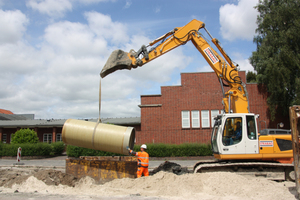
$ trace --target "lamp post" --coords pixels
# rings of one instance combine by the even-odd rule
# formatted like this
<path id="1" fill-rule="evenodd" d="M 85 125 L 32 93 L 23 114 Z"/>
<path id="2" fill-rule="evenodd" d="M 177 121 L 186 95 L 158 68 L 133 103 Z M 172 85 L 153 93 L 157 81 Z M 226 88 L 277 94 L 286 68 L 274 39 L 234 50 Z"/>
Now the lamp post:
<path id="1" fill-rule="evenodd" d="M 279 125 L 280 129 L 281 128 L 285 125 L 281 122 L 277 124 L 277 130 Z"/>

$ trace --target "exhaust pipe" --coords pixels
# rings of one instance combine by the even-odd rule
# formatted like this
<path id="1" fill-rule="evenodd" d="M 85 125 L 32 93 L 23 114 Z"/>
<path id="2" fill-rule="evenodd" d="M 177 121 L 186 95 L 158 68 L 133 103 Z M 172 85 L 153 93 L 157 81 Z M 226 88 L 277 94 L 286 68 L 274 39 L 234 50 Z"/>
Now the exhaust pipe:
<path id="1" fill-rule="evenodd" d="M 117 70 L 128 69 L 129 71 L 132 67 L 132 61 L 129 56 L 129 53 L 125 52 L 124 51 L 119 49 L 112 52 L 107 61 L 100 74 L 101 77 L 103 78 L 109 74 L 114 72 Z"/>

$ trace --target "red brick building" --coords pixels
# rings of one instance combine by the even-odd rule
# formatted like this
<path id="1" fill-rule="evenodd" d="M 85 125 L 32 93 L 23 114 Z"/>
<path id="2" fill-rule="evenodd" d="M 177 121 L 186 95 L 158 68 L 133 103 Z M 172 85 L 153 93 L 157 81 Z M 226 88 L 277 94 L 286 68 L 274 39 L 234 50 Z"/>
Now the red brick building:
<path id="1" fill-rule="evenodd" d="M 181 85 L 177 86 L 165 86 L 161 87 L 161 94 L 155 95 L 141 95 L 141 117 L 130 118 L 118 118 L 102 119 L 102 123 L 109 123 L 117 125 L 128 126 L 134 127 L 136 131 L 136 144 L 149 143 L 170 143 L 174 144 L 189 143 L 210 143 L 210 140 L 213 123 L 213 116 L 221 112 L 223 108 L 222 103 L 223 96 L 219 80 L 214 72 L 204 72 L 199 73 L 181 73 Z M 5 110 L 5 114 L 0 112 L 0 141 L 10 144 L 11 135 L 21 128 L 29 128 L 36 131 L 41 142 L 52 142 L 61 141 L 61 134 L 63 125 L 66 120 L 53 119 L 49 120 L 37 120 L 32 116 L 25 118 L 24 115 L 16 115 L 9 113 Z M 276 121 L 271 122 L 266 101 L 267 97 L 266 91 L 257 84 L 246 84 L 249 96 L 250 110 L 252 113 L 259 114 L 258 129 L 273 128 L 277 128 L 277 123 L 284 122 L 284 129 L 289 129 L 289 117 L 281 117 L 280 113 L 276 117 Z M 241 79 L 245 82 L 247 74 L 243 71 L 239 72 Z M 89 121 L 97 122 L 97 119 L 89 119 Z"/>
<path id="2" fill-rule="evenodd" d="M 213 124 L 213 120 L 212 116 L 221 113 L 223 108 L 222 103 L 223 96 L 219 80 L 214 72 L 210 72 L 202 73 L 181 73 L 181 86 L 165 86 L 161 87 L 161 94 L 157 95 L 141 95 L 141 110 L 141 131 L 137 133 L 137 143 L 171 143 L 175 144 L 188 143 L 209 143 Z M 249 96 L 250 112 L 261 115 L 257 127 L 262 129 L 270 127 L 276 128 L 276 123 L 283 122 L 289 127 L 288 119 L 278 119 L 274 122 L 270 122 L 269 114 L 266 100 L 267 96 L 265 91 L 259 88 L 257 84 L 246 84 L 247 89 Z M 243 81 L 246 82 L 246 73 L 243 71 L 238 73 Z"/>

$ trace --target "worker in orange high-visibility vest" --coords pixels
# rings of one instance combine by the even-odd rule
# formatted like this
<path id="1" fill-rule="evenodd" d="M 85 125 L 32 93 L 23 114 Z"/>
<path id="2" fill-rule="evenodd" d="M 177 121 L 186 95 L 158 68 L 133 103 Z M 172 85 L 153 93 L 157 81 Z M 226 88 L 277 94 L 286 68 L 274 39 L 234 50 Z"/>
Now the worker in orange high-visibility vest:
<path id="1" fill-rule="evenodd" d="M 127 148 L 127 149 L 132 155 L 137 156 L 137 162 L 138 166 L 137 173 L 137 178 L 139 178 L 143 175 L 142 174 L 145 176 L 149 176 L 148 168 L 149 162 L 149 154 L 145 151 L 147 148 L 148 147 L 144 144 L 142 144 L 140 148 L 142 150 L 139 152 L 135 152 L 128 147 Z"/>

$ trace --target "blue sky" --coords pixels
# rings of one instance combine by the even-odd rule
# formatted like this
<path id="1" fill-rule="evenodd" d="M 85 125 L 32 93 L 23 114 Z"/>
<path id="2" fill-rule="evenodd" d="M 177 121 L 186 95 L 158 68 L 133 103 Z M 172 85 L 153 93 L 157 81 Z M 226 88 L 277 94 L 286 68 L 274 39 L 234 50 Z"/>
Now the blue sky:
<path id="1" fill-rule="evenodd" d="M 128 52 L 131 48 L 135 50 L 175 28 L 183 26 L 194 19 L 204 22 L 206 27 L 213 37 L 219 39 L 228 55 L 240 66 L 240 70 L 247 71 L 254 71 L 248 60 L 256 47 L 252 40 L 255 34 L 257 11 L 253 8 L 259 0 L 192 0 L 188 1 L 176 0 L 155 0 L 149 1 L 137 0 L 10 0 L 0 0 L 0 82 L 1 86 L 0 95 L 0 108 L 10 110 L 15 114 L 33 113 L 37 119 L 97 118 L 99 114 L 98 107 L 100 72 L 111 52 L 116 49 L 121 49 Z M 140 95 L 160 94 L 160 86 L 180 85 L 180 73 L 189 72 L 203 72 L 212 71 L 201 55 L 190 42 L 139 68 L 129 71 L 118 71 L 101 80 L 101 117 L 131 117 L 140 116 Z"/>

